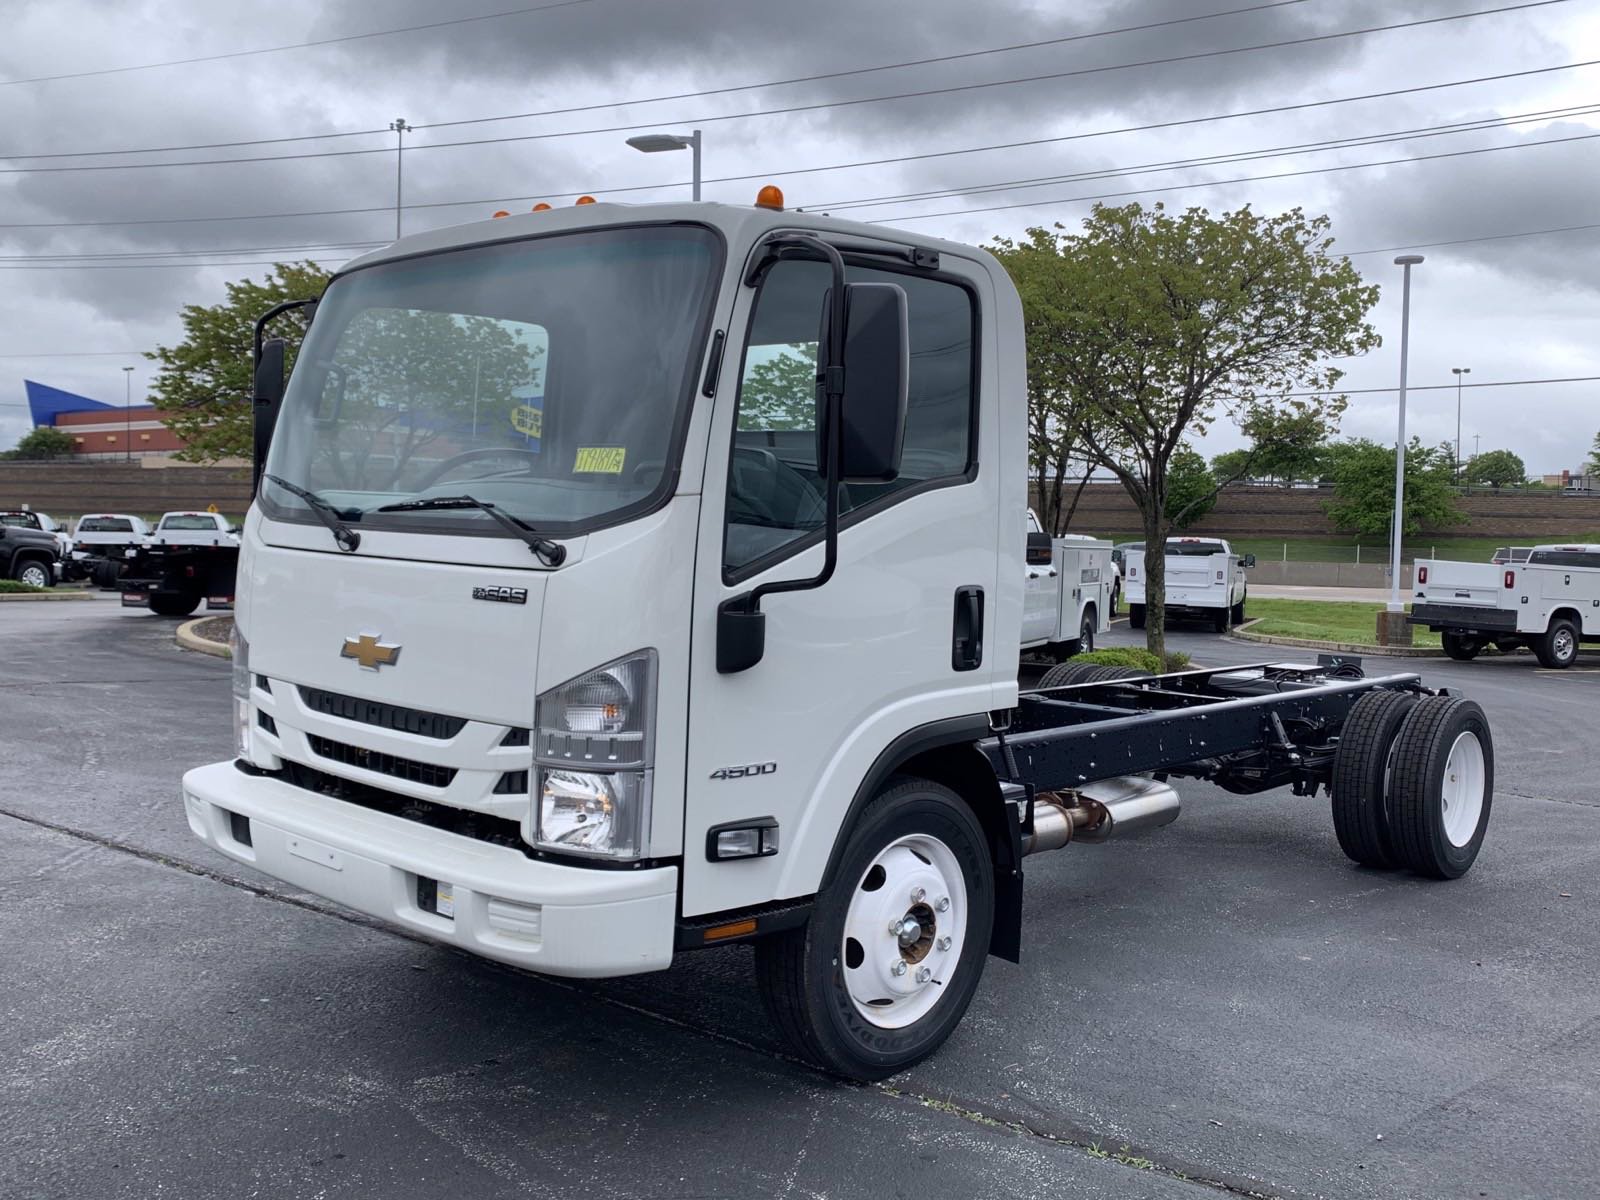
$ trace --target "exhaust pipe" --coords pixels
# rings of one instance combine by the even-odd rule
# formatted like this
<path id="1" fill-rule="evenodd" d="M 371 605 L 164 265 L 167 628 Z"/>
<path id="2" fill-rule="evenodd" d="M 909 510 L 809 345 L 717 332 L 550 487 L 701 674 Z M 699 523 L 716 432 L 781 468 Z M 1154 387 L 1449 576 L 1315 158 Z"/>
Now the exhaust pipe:
<path id="1" fill-rule="evenodd" d="M 1115 834 L 1122 836 L 1165 826 L 1178 818 L 1182 806 L 1177 792 L 1169 785 L 1137 775 L 1098 781 L 1071 792 L 1035 795 L 1032 832 L 1024 837 L 1025 856 L 1059 848 L 1074 840 L 1097 843 L 1107 841 Z"/>

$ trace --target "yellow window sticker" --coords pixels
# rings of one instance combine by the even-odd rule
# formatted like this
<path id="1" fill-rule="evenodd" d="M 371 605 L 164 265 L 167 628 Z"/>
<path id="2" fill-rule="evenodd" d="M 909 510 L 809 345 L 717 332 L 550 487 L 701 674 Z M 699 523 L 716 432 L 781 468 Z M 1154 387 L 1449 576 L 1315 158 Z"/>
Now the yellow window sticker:
<path id="1" fill-rule="evenodd" d="M 542 437 L 542 409 L 531 405 L 523 405 L 511 410 L 510 416 L 511 422 L 516 431 L 534 438 Z"/>
<path id="2" fill-rule="evenodd" d="M 624 466 L 625 454 L 625 447 L 581 447 L 577 449 L 574 473 L 621 474 Z"/>

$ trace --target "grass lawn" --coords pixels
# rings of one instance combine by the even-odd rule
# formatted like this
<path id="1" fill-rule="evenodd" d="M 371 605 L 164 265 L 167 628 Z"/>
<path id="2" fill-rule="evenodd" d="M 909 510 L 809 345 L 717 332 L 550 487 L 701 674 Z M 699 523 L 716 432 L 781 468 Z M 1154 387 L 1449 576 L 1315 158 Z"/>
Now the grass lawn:
<path id="1" fill-rule="evenodd" d="M 1376 619 L 1384 605 L 1336 601 L 1332 602 L 1279 599 L 1259 599 L 1250 596 L 1246 603 L 1246 619 L 1262 618 L 1249 631 L 1267 635 L 1370 645 L 1376 645 Z M 1439 635 L 1421 627 L 1413 627 L 1414 644 L 1420 647 L 1439 647 Z"/>
<path id="2" fill-rule="evenodd" d="M 48 589 L 36 587 L 16 581 L 8 580 L 0 580 L 0 593 L 15 594 L 35 594 L 43 592 Z"/>

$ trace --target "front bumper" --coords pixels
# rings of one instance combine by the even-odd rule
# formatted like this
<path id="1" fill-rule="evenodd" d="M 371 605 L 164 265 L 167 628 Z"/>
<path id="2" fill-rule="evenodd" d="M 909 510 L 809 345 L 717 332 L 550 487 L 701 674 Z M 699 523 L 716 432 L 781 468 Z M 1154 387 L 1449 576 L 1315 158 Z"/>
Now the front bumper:
<path id="1" fill-rule="evenodd" d="M 673 866 L 628 871 L 575 867 L 533 860 L 514 848 L 481 842 L 302 790 L 275 778 L 244 774 L 229 761 L 189 770 L 182 785 L 187 820 L 195 835 L 227 856 L 290 884 L 428 938 L 516 966 L 554 975 L 608 977 L 664 969 L 672 963 L 679 870 Z M 454 918 L 418 907 L 418 876 L 454 885 Z M 232 813 L 248 819 L 249 845 L 237 838 Z"/>

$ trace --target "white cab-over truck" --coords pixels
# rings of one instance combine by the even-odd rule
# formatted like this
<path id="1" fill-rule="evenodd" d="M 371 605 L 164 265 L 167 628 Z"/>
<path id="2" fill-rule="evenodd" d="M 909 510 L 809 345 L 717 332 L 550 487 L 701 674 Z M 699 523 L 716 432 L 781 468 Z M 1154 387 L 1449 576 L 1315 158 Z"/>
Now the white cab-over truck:
<path id="1" fill-rule="evenodd" d="M 1093 651 L 1098 634 L 1109 632 L 1115 576 L 1110 543 L 1076 536 L 1052 536 L 1044 531 L 1032 509 L 1026 512 L 1027 527 L 1024 602 L 1020 648 L 1058 659 Z"/>
<path id="2" fill-rule="evenodd" d="M 751 940 L 766 1007 L 802 1054 L 857 1079 L 887 1076 L 933 1051 L 960 1021 L 991 953 L 1017 959 L 1023 935 L 1091 912 L 1023 921 L 1023 857 L 1166 824 L 1179 813 L 1174 780 L 1203 777 L 1238 792 L 1331 787 L 1339 841 L 1358 861 L 1449 879 L 1477 856 L 1491 808 L 1493 753 L 1482 709 L 1403 674 L 1363 679 L 1359 667 L 1268 665 L 1121 679 L 1085 663 L 1054 666 L 1043 690 L 1019 695 L 1028 458 L 1022 307 L 1004 269 L 983 250 L 875 226 L 764 207 L 598 203 L 416 234 L 339 270 L 316 306 L 286 392 L 283 343 L 258 322 L 255 414 L 260 485 L 245 524 L 237 584 L 233 755 L 184 775 L 182 797 L 193 832 L 231 859 L 429 939 L 539 972 L 590 977 L 657 971 L 699 948 Z"/>
<path id="3" fill-rule="evenodd" d="M 1165 559 L 1165 600 L 1167 616 L 1207 619 L 1218 633 L 1243 622 L 1247 588 L 1246 569 L 1256 563 L 1253 555 L 1236 556 L 1226 540 L 1200 537 L 1172 537 L 1167 540 Z M 1128 549 L 1125 558 L 1125 593 L 1129 607 L 1130 624 L 1135 630 L 1146 626 L 1146 550 Z"/>
<path id="4" fill-rule="evenodd" d="M 1575 662 L 1582 642 L 1600 642 L 1600 544 L 1552 544 L 1533 547 L 1523 562 L 1475 563 L 1444 560 L 1417 560 L 1410 622 L 1439 632 L 1445 652 L 1455 660 L 1471 660 L 1488 644 L 1505 651 L 1527 646 L 1545 668 L 1565 669 Z"/>

